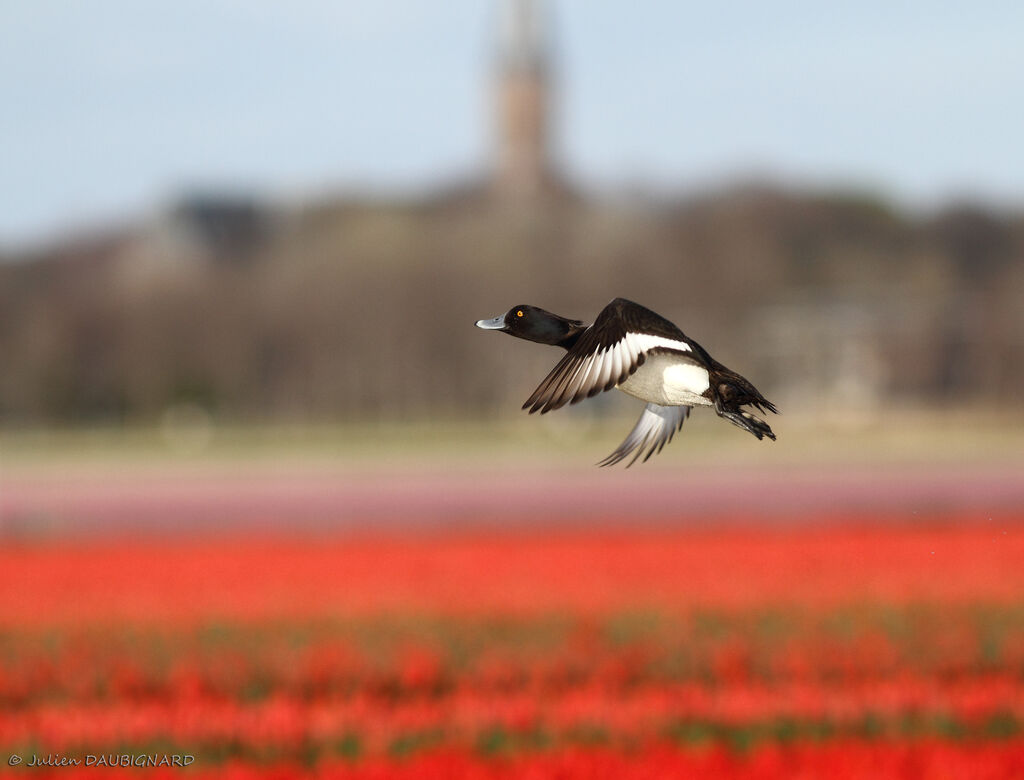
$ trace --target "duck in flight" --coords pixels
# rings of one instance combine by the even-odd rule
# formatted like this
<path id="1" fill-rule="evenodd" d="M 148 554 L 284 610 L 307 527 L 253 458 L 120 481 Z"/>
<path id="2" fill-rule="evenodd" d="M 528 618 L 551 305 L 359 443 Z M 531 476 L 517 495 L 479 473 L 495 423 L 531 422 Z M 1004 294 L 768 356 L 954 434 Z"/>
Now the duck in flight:
<path id="1" fill-rule="evenodd" d="M 748 406 L 777 414 L 777 409 L 747 379 L 714 360 L 705 349 L 684 334 L 678 327 L 654 312 L 627 299 L 616 298 L 601 311 L 592 325 L 565 318 L 531 305 L 515 306 L 500 316 L 475 322 L 479 328 L 501 331 L 526 340 L 565 348 L 567 352 L 522 406 L 530 412 L 547 412 L 615 388 L 646 402 L 646 407 L 631 432 L 615 451 L 599 463 L 603 466 L 616 464 L 635 452 L 627 467 L 644 454 L 644 462 L 671 440 L 694 406 L 711 406 L 719 416 L 760 439 L 777 439 L 769 425 L 741 407 Z"/>

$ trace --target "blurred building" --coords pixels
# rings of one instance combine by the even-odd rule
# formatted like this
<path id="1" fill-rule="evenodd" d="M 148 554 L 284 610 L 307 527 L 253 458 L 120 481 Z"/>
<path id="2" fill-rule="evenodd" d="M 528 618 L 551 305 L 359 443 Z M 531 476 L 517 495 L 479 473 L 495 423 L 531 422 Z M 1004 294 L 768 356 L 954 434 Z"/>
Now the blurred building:
<path id="1" fill-rule="evenodd" d="M 162 216 L 160 221 L 170 240 L 180 242 L 182 251 L 198 253 L 213 261 L 243 259 L 268 239 L 274 225 L 273 211 L 250 195 L 225 193 L 197 193 L 180 197 Z"/>
<path id="2" fill-rule="evenodd" d="M 556 112 L 550 7 L 539 0 L 499 0 L 493 87 L 494 160 L 473 182 L 456 182 L 424 197 L 373 199 L 350 193 L 286 209 L 239 193 L 184 196 L 146 222 L 97 239 L 79 237 L 0 263 L 0 423 L 11 420 L 157 419 L 168 409 L 203 409 L 219 416 L 293 418 L 409 418 L 514 409 L 550 367 L 552 354 L 509 341 L 496 348 L 492 337 L 471 327 L 472 321 L 526 301 L 585 320 L 618 295 L 640 300 L 676 322 L 727 364 L 736 366 L 786 411 L 815 412 L 858 422 L 893 404 L 1017 404 L 1024 377 L 1024 217 L 961 203 L 931 215 L 901 213 L 872 193 L 794 191 L 768 185 L 748 185 L 668 197 L 634 192 L 601 199 L 568 186 L 555 153 L 553 116 Z"/>

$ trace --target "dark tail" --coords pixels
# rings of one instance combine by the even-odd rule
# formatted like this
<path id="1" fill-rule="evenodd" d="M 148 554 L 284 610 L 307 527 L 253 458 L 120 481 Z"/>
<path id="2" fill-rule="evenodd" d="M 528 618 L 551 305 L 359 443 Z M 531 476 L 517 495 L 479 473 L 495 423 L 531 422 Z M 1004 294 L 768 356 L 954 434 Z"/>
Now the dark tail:
<path id="1" fill-rule="evenodd" d="M 767 423 L 741 408 L 745 406 L 752 406 L 762 412 L 778 413 L 777 408 L 760 393 L 746 378 L 718 364 L 711 372 L 711 387 L 715 410 L 719 415 L 735 425 L 747 431 L 760 440 L 766 437 L 774 441 L 776 437 L 771 428 Z"/>

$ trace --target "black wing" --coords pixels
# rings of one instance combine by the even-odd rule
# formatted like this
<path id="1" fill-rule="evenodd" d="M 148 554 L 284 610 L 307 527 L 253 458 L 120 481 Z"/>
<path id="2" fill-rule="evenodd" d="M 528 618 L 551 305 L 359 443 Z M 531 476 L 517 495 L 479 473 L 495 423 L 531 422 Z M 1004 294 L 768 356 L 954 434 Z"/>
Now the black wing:
<path id="1" fill-rule="evenodd" d="M 714 363 L 703 348 L 685 336 L 675 325 L 646 308 L 618 297 L 602 310 L 591 327 L 584 332 L 523 405 L 531 413 L 538 411 L 544 413 L 612 389 L 632 375 L 645 361 L 647 354 L 656 349 L 684 354 L 708 368 Z"/>

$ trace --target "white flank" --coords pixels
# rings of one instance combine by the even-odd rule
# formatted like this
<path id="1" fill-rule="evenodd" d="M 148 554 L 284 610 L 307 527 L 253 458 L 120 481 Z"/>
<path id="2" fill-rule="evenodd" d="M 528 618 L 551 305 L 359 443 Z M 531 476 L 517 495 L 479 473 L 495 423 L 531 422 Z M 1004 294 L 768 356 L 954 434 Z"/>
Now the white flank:
<path id="1" fill-rule="evenodd" d="M 649 356 L 646 362 L 633 374 L 617 387 L 624 392 L 650 403 L 668 406 L 682 405 L 695 406 L 711 405 L 711 401 L 702 395 L 710 385 L 708 371 L 688 356 L 663 353 Z"/>
<path id="2" fill-rule="evenodd" d="M 663 379 L 667 393 L 671 394 L 675 391 L 696 395 L 700 395 L 709 388 L 709 375 L 707 370 L 699 365 L 688 363 L 674 363 L 664 368 Z"/>

